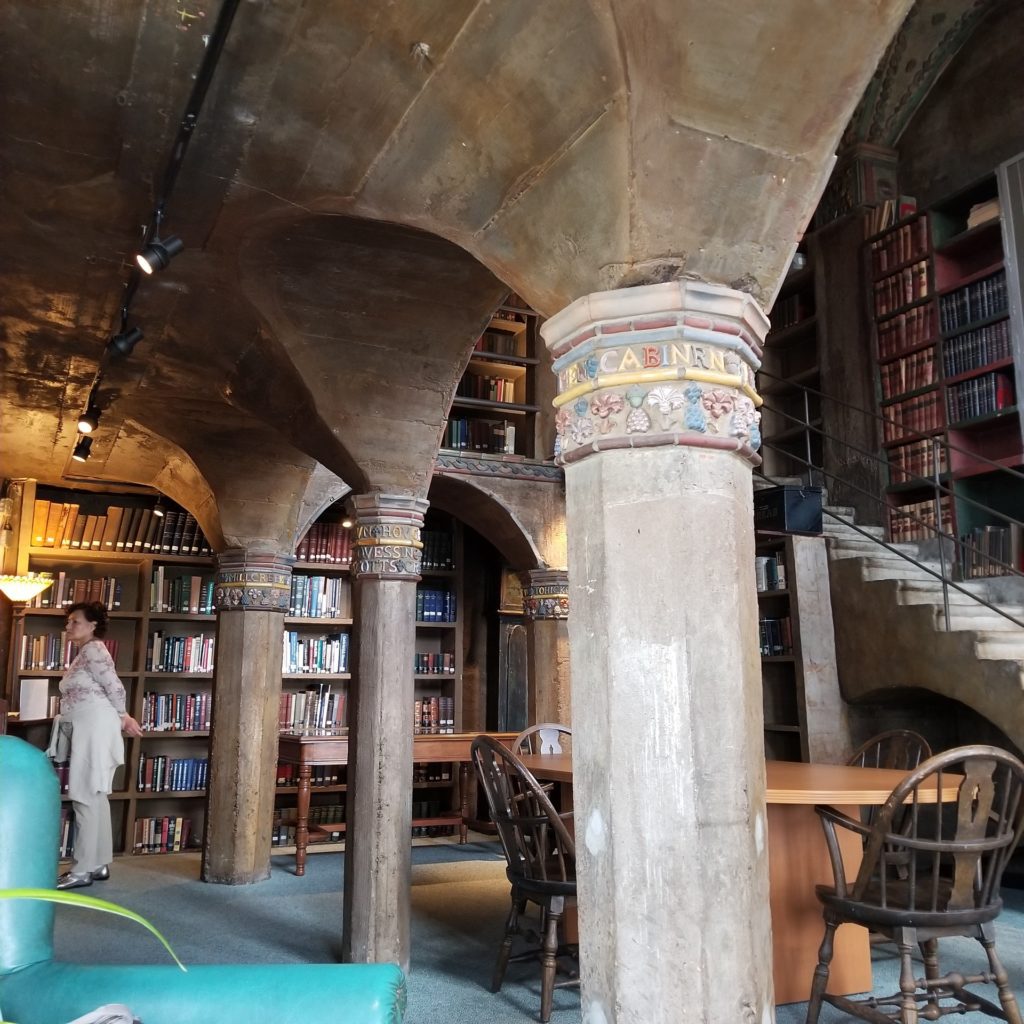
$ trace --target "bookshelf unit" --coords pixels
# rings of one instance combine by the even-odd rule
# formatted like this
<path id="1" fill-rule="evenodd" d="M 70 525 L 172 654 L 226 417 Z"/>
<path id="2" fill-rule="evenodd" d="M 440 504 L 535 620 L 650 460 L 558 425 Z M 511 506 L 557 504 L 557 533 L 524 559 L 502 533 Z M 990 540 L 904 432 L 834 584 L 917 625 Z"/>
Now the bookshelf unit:
<path id="1" fill-rule="evenodd" d="M 62 635 L 66 606 L 81 600 L 101 600 L 109 609 L 108 643 L 126 692 L 126 708 L 146 730 L 142 738 L 125 738 L 125 765 L 116 772 L 110 800 L 115 852 L 164 852 L 196 846 L 203 832 L 216 621 L 211 611 L 213 570 L 209 549 L 190 514 L 171 506 L 162 520 L 152 516 L 152 501 L 135 495 L 100 494 L 39 487 L 28 481 L 23 494 L 23 522 L 33 525 L 19 549 L 19 571 L 51 572 L 55 582 L 15 618 L 13 675 L 9 696 L 13 710 L 21 712 L 21 694 L 35 693 L 37 707 L 45 688 L 47 718 L 18 720 L 20 728 L 34 730 L 43 742 L 59 698 L 58 684 L 72 653 Z M 103 519 L 97 546 L 84 547 L 88 519 Z M 54 529 L 35 528 L 47 518 L 58 524 Z"/>
<path id="2" fill-rule="evenodd" d="M 802 242 L 770 312 L 771 328 L 765 340 L 762 368 L 772 376 L 761 376 L 758 387 L 765 401 L 762 417 L 764 472 L 770 477 L 808 477 L 808 461 L 820 467 L 822 458 L 822 438 L 820 432 L 805 429 L 802 422 L 807 418 L 813 428 L 822 426 L 820 398 L 809 393 L 806 406 L 802 388 L 820 389 L 818 301 L 816 294 L 816 243 L 811 235 Z"/>
<path id="3" fill-rule="evenodd" d="M 432 509 L 427 514 L 421 537 L 423 542 L 422 579 L 417 585 L 415 658 L 409 668 L 414 678 L 415 704 L 409 711 L 413 735 L 461 731 L 463 651 L 462 606 L 462 533 L 456 519 Z M 412 839 L 454 834 L 461 823 L 461 812 L 456 812 L 458 771 L 451 763 L 439 762 L 414 765 Z M 293 572 L 292 612 L 298 611 L 304 586 L 295 582 L 299 576 L 326 577 L 318 593 L 327 594 L 334 580 L 344 596 L 341 607 L 347 614 L 327 618 L 289 615 L 285 621 L 285 632 L 304 630 L 311 636 L 319 636 L 327 628 L 345 633 L 352 628 L 350 564 L 351 544 L 347 529 L 339 542 L 340 557 L 334 563 L 304 560 L 301 542 Z M 347 782 L 345 765 L 317 765 L 312 768 L 310 799 L 310 851 L 328 852 L 344 849 Z M 324 710 L 323 689 L 328 686 L 342 698 L 333 727 L 348 727 L 344 703 L 351 677 L 347 664 L 343 673 L 284 673 L 281 726 L 283 732 L 323 725 L 330 729 L 330 710 L 318 719 L 315 709 L 309 721 L 287 719 L 285 702 L 291 694 L 309 693 L 307 708 Z M 295 827 L 298 789 L 296 765 L 280 761 L 277 770 L 277 805 L 272 836 L 272 853 L 295 854 Z M 324 599 L 318 607 L 333 610 L 332 601 Z M 310 533 L 330 527 L 322 521 L 313 527 Z M 307 602 L 306 613 L 317 608 Z"/>
<path id="4" fill-rule="evenodd" d="M 759 614 L 759 640 L 761 653 L 765 755 L 768 760 L 804 761 L 831 760 L 836 740 L 838 709 L 842 702 L 839 694 L 825 542 L 820 536 L 805 536 L 757 531 L 755 553 L 755 577 Z"/>
<path id="5" fill-rule="evenodd" d="M 535 375 L 538 364 L 538 315 L 512 293 L 495 312 L 478 340 L 454 397 L 442 443 L 443 450 L 467 454 L 486 454 L 535 458 L 537 418 L 540 411 L 535 392 Z"/>
<path id="6" fill-rule="evenodd" d="M 1018 340 L 1020 311 L 1013 312 L 1003 243 L 1006 234 L 997 175 L 992 174 L 867 240 L 873 282 L 872 309 L 879 408 L 892 423 L 883 424 L 882 437 L 890 473 L 887 491 L 889 534 L 894 541 L 926 540 L 934 536 L 927 526 L 937 526 L 933 481 L 936 477 L 950 492 L 940 499 L 943 530 L 961 539 L 959 566 L 961 577 L 999 575 L 1005 570 L 986 556 L 1020 565 L 1021 538 L 996 517 L 967 503 L 968 498 L 1017 518 L 1024 499 L 1024 486 L 1004 480 L 992 464 L 1019 469 L 1024 463 L 1024 438 L 1017 395 L 1021 356 Z"/>

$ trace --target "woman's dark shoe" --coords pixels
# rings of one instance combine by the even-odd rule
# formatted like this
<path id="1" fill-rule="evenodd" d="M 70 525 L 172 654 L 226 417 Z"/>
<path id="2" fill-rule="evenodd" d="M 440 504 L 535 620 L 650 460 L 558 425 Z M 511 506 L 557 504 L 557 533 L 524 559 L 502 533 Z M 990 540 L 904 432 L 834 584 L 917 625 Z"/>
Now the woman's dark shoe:
<path id="1" fill-rule="evenodd" d="M 91 877 L 92 881 L 107 881 L 110 877 L 109 865 L 105 865 L 91 872 Z"/>
<path id="2" fill-rule="evenodd" d="M 65 890 L 88 886 L 92 885 L 93 879 L 93 875 L 90 871 L 80 874 L 73 872 L 66 872 L 59 877 L 56 886 L 57 890 Z"/>

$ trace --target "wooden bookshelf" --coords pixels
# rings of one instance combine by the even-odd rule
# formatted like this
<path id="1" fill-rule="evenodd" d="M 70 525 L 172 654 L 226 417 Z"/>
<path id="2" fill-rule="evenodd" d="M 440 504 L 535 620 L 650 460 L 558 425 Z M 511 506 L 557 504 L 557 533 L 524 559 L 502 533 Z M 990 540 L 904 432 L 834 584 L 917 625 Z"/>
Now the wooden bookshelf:
<path id="1" fill-rule="evenodd" d="M 535 374 L 538 363 L 539 316 L 515 295 L 510 295 L 494 313 L 479 339 L 456 391 L 442 444 L 443 450 L 468 455 L 485 454 L 534 459 L 537 449 L 537 420 L 540 409 L 536 399 Z"/>
<path id="2" fill-rule="evenodd" d="M 977 509 L 963 499 L 970 498 L 1017 518 L 1024 503 L 1024 488 L 1005 483 L 992 463 L 1011 468 L 1024 466 L 1024 436 L 1017 396 L 1022 369 L 1019 290 L 1008 276 L 1004 239 L 1019 235 L 1004 224 L 1005 186 L 1000 186 L 1000 174 L 990 174 L 867 240 L 866 247 L 872 285 L 870 301 L 879 412 L 892 422 L 883 425 L 882 438 L 889 469 L 887 492 L 889 537 L 895 541 L 931 540 L 939 524 L 944 532 L 983 550 L 975 553 L 961 546 L 960 573 L 965 577 L 1002 574 L 1005 570 L 985 557 L 985 552 L 1011 561 L 1011 549 L 1019 552 L 1021 539 L 995 516 Z M 934 479 L 949 490 L 936 510 Z"/>
<path id="3" fill-rule="evenodd" d="M 819 339 L 820 324 L 816 288 L 817 245 L 813 236 L 806 236 L 770 310 L 771 328 L 766 338 L 762 366 L 766 373 L 759 378 L 758 387 L 765 400 L 762 418 L 764 472 L 770 477 L 807 477 L 807 460 L 820 467 L 822 455 L 821 434 L 802 425 L 806 417 L 813 427 L 821 427 L 821 404 L 818 395 L 808 393 L 806 405 L 803 388 L 820 390 Z"/>
<path id="4" fill-rule="evenodd" d="M 765 756 L 770 760 L 800 761 L 832 759 L 839 732 L 832 709 L 841 702 L 838 689 L 825 542 L 824 538 L 757 532 L 755 574 L 759 613 L 759 640 L 761 653 Z"/>

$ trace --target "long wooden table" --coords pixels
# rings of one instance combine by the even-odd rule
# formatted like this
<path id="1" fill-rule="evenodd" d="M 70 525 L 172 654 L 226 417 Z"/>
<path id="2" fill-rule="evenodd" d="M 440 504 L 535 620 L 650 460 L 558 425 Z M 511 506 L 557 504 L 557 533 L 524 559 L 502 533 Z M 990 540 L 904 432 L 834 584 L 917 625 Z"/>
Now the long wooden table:
<path id="1" fill-rule="evenodd" d="M 823 931 L 822 908 L 815 894 L 815 884 L 832 882 L 832 874 L 822 827 L 813 807 L 817 804 L 832 804 L 856 818 L 859 806 L 883 804 L 905 773 L 897 770 L 771 761 L 766 763 L 769 866 L 773 942 L 775 999 L 778 1004 L 807 1000 Z M 837 930 L 828 991 L 838 994 L 865 992 L 872 988 L 870 950 L 867 929 L 846 926 Z M 538 778 L 572 785 L 572 759 L 564 755 L 527 755 L 521 759 Z M 840 842 L 849 878 L 856 872 L 861 860 L 861 843 L 857 835 L 840 829 Z M 946 780 L 940 800 L 956 800 L 959 779 L 955 776 Z M 919 799 L 935 801 L 935 795 L 922 792 Z"/>
<path id="2" fill-rule="evenodd" d="M 309 835 L 308 821 L 311 789 L 311 773 L 314 766 L 332 765 L 344 766 L 348 765 L 349 735 L 347 730 L 340 732 L 282 733 L 279 738 L 278 760 L 298 765 L 296 836 L 296 875 L 304 875 Z M 431 820 L 433 824 L 457 825 L 460 830 L 460 843 L 466 843 L 469 814 L 467 785 L 471 760 L 470 748 L 478 733 L 416 735 L 413 739 L 413 763 L 457 763 L 459 767 L 458 803 L 450 815 Z M 516 733 L 488 733 L 507 745 L 515 739 Z"/>

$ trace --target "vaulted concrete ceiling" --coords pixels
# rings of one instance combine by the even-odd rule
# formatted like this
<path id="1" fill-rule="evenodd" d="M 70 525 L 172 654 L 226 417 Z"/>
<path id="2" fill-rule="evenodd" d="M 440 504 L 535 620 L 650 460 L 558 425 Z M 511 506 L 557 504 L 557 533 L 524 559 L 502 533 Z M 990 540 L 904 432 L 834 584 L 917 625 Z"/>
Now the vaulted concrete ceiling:
<path id="1" fill-rule="evenodd" d="M 837 140 L 910 0 L 775 0 L 520 0 L 396 0 L 385 5 L 351 0 L 252 0 L 242 3 L 170 203 L 164 231 L 182 236 L 188 248 L 164 274 L 142 285 L 130 311 L 146 337 L 131 356 L 103 367 L 103 417 L 88 464 L 69 463 L 76 420 L 117 320 L 129 262 L 160 190 L 163 167 L 217 11 L 185 0 L 27 0 L 7 7 L 0 64 L 3 407 L 0 425 L 0 472 L 50 481 L 125 478 L 161 485 L 186 506 L 201 500 L 210 535 L 286 545 L 305 515 L 348 487 L 424 494 L 452 393 L 477 335 L 508 285 L 547 315 L 593 290 L 685 277 L 728 283 L 768 304 L 828 174 Z M 264 503 L 257 526 L 246 498 Z"/>

